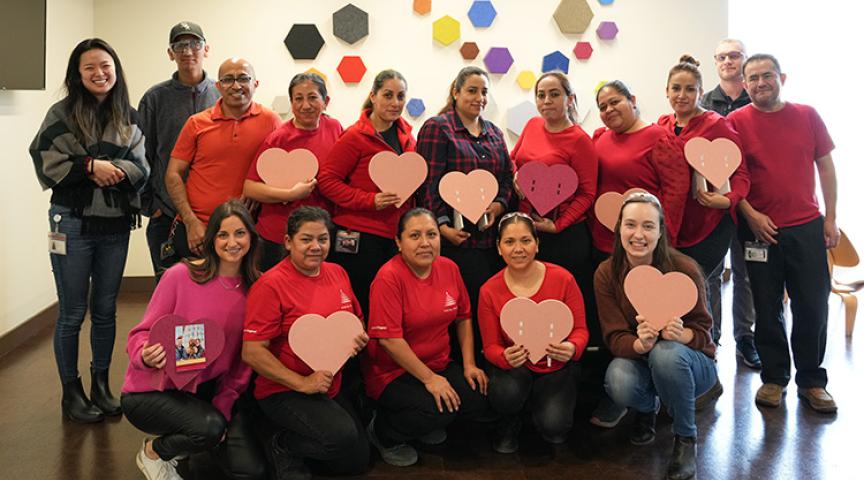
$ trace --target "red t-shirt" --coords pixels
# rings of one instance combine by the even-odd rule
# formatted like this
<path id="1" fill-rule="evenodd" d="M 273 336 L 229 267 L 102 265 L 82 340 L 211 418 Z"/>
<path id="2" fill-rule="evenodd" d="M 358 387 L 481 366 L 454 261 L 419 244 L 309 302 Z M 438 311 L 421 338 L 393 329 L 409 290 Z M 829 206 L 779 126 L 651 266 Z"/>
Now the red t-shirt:
<path id="1" fill-rule="evenodd" d="M 692 194 L 688 195 L 685 207 L 684 218 L 678 237 L 678 247 L 690 247 L 699 243 L 709 236 L 727 213 L 732 215 L 733 220 L 737 221 L 736 209 L 739 201 L 747 196 L 750 186 L 750 182 L 743 156 L 743 151 L 738 134 L 731 127 L 727 119 L 714 111 L 707 111 L 702 114 L 691 119 L 678 136 L 683 144 L 695 137 L 703 137 L 709 140 L 720 138 L 727 138 L 735 142 L 742 151 L 742 162 L 729 179 L 730 191 L 724 195 L 731 201 L 730 209 L 725 210 L 703 207 Z M 676 119 L 674 114 L 668 114 L 660 117 L 656 123 L 674 135 Z"/>
<path id="2" fill-rule="evenodd" d="M 287 121 L 278 129 L 270 134 L 262 144 L 249 168 L 246 179 L 258 182 L 263 182 L 257 170 L 258 158 L 262 152 L 270 148 L 280 148 L 289 152 L 295 149 L 301 148 L 309 150 L 317 157 L 320 170 L 331 149 L 343 131 L 342 125 L 335 119 L 326 115 L 321 115 L 318 128 L 311 130 L 298 129 L 291 120 Z M 260 236 L 274 243 L 282 243 L 285 234 L 287 218 L 294 209 L 304 205 L 320 207 L 330 212 L 332 206 L 316 187 L 309 196 L 301 200 L 287 203 L 262 203 L 256 228 Z"/>
<path id="3" fill-rule="evenodd" d="M 632 188 L 642 188 L 658 197 L 664 209 L 666 224 L 670 242 L 675 245 L 683 217 L 686 198 L 690 193 L 690 171 L 683 154 L 683 146 L 679 140 L 656 124 L 652 124 L 633 133 L 623 134 L 604 128 L 599 129 L 593 134 L 599 167 L 597 197 L 609 191 L 623 193 Z M 591 232 L 594 246 L 605 253 L 611 253 L 613 244 L 613 233 L 599 222 L 592 209 L 589 213 Z"/>
<path id="4" fill-rule="evenodd" d="M 261 276 L 251 288 L 247 300 L 243 341 L 263 341 L 270 340 L 269 349 L 285 366 L 300 375 L 307 376 L 315 372 L 293 352 L 288 342 L 288 334 L 294 321 L 305 314 L 317 314 L 326 317 L 337 311 L 350 311 L 362 319 L 360 306 L 351 288 L 347 274 L 341 266 L 326 262 L 322 263 L 319 275 L 314 277 L 305 276 L 295 268 L 289 257 Z M 255 386 L 255 398 L 261 399 L 278 392 L 291 391 L 290 388 L 258 375 Z M 335 374 L 328 396 L 332 398 L 338 394 L 341 384 L 341 371 Z"/>
<path id="5" fill-rule="evenodd" d="M 769 216 L 779 228 L 801 225 L 819 217 L 820 213 L 815 191 L 815 161 L 833 151 L 834 145 L 825 125 L 816 111 L 810 106 L 786 102 L 781 110 L 769 113 L 757 110 L 752 104 L 731 113 L 728 118 L 739 134 L 743 145 L 752 187 L 747 197 L 748 202 L 758 211 Z"/>
<path id="6" fill-rule="evenodd" d="M 239 119 L 224 117 L 221 109 L 222 98 L 213 107 L 198 113 L 189 118 L 180 133 L 170 156 L 189 163 L 189 170 L 185 185 L 188 201 L 194 214 L 205 224 L 217 206 L 232 198 L 239 198 L 242 194 L 244 179 L 257 150 L 266 137 L 280 126 L 281 120 L 277 114 L 255 102 L 248 109 Z"/>
<path id="7" fill-rule="evenodd" d="M 403 338 L 422 362 L 433 371 L 440 372 L 450 363 L 450 344 L 448 328 L 453 321 L 471 320 L 470 301 L 458 267 L 452 260 L 440 256 L 434 261 L 430 275 L 424 279 L 418 278 L 410 269 L 400 255 L 396 255 L 379 270 L 371 286 L 368 331 L 370 341 L 367 347 L 362 370 L 367 393 L 372 399 L 378 399 L 387 385 L 405 372 L 379 344 L 377 339 L 388 338 Z"/>
<path id="8" fill-rule="evenodd" d="M 592 207 L 596 193 L 597 183 L 597 154 L 590 138 L 579 125 L 574 125 L 562 131 L 553 133 L 547 131 L 542 117 L 534 117 L 527 123 L 510 156 L 517 170 L 530 161 L 540 161 L 548 165 L 562 164 L 571 166 L 578 175 L 579 184 L 575 193 L 546 215 L 553 220 L 559 232 L 574 224 L 585 220 L 588 210 Z M 519 210 L 529 213 L 532 211 L 530 203 L 526 198 L 520 201 Z"/>
<path id="9" fill-rule="evenodd" d="M 504 357 L 504 350 L 515 343 L 503 331 L 500 322 L 500 313 L 506 303 L 516 297 L 507 286 L 504 277 L 505 268 L 489 279 L 480 289 L 478 311 L 478 320 L 483 343 L 484 357 L 498 368 L 508 370 L 513 369 Z M 588 343 L 589 333 L 586 324 L 583 297 L 573 276 L 565 269 L 554 264 L 543 262 L 546 267 L 545 275 L 540 288 L 530 299 L 537 303 L 551 299 L 563 301 L 573 313 L 574 328 L 565 340 L 574 344 L 576 350 L 571 360 L 578 361 Z M 550 367 L 545 360 L 537 363 L 526 362 L 525 366 L 530 370 L 537 373 L 550 373 L 563 368 L 564 363 L 552 359 Z"/>

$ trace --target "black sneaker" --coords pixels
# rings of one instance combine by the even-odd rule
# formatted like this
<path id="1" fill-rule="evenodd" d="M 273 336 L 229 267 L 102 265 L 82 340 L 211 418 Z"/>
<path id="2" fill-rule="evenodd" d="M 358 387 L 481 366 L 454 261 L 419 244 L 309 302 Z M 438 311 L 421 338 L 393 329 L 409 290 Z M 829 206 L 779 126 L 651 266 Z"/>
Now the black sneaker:
<path id="1" fill-rule="evenodd" d="M 302 458 L 283 448 L 279 443 L 280 435 L 277 434 L 272 437 L 270 444 L 270 448 L 266 449 L 266 453 L 271 465 L 273 473 L 273 478 L 277 480 L 308 480 L 312 478 L 311 473 L 304 463 Z"/>
<path id="2" fill-rule="evenodd" d="M 504 417 L 500 419 L 494 430 L 494 434 L 491 446 L 495 452 L 503 454 L 510 454 L 519 451 L 519 435 L 522 424 L 521 419 L 518 415 Z"/>
<path id="3" fill-rule="evenodd" d="M 756 370 L 761 370 L 762 366 L 761 360 L 756 349 L 752 339 L 747 339 L 737 343 L 736 350 L 736 354 L 746 366 Z"/>
<path id="4" fill-rule="evenodd" d="M 635 417 L 630 436 L 630 442 L 634 445 L 640 446 L 649 444 L 654 442 L 656 434 L 655 427 L 657 414 L 654 410 L 650 412 L 637 412 Z"/>

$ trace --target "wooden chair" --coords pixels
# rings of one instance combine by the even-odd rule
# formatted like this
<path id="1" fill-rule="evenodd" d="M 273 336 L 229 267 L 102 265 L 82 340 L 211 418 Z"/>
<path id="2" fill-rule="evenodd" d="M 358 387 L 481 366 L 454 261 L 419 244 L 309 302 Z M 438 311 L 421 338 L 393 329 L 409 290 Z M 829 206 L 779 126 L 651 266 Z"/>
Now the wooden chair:
<path id="1" fill-rule="evenodd" d="M 835 277 L 834 266 L 845 267 L 851 268 L 857 266 L 860 260 L 856 250 L 844 232 L 841 229 L 839 243 L 835 248 L 828 250 L 828 256 L 829 270 L 831 277 L 831 282 L 832 292 L 838 294 L 842 300 L 845 308 L 846 332 L 846 336 L 852 335 L 857 312 L 858 300 L 854 293 L 864 288 L 864 280 L 857 280 L 852 282 L 848 282 L 839 280 Z"/>

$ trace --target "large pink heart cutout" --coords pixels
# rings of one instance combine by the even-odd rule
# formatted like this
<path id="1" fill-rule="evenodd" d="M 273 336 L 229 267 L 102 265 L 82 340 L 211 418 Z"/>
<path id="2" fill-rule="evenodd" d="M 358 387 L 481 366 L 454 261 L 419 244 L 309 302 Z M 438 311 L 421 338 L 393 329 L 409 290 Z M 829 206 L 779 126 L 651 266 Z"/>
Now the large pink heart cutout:
<path id="1" fill-rule="evenodd" d="M 496 177 L 487 170 L 477 169 L 466 174 L 456 171 L 449 172 L 442 177 L 439 183 L 439 194 L 445 202 L 476 225 L 488 207 L 494 200 L 498 192 L 498 183 Z"/>
<path id="2" fill-rule="evenodd" d="M 622 194 L 617 192 L 607 192 L 599 196 L 595 202 L 594 209 L 595 216 L 599 222 L 613 232 L 624 201 L 630 194 L 637 192 L 649 193 L 645 190 L 640 188 L 632 188 Z"/>
<path id="3" fill-rule="evenodd" d="M 665 327 L 673 317 L 682 317 L 692 310 L 698 301 L 698 291 L 695 283 L 689 276 L 680 272 L 671 272 L 664 274 L 654 267 L 649 265 L 640 265 L 630 270 L 624 280 L 624 291 L 630 302 L 639 314 L 644 317 L 647 322 L 659 330 Z"/>
<path id="4" fill-rule="evenodd" d="M 717 138 L 711 141 L 703 137 L 694 137 L 685 144 L 684 151 L 687 162 L 716 188 L 721 188 L 740 165 L 742 160 L 742 155 L 738 146 L 731 140 L 727 138 Z"/>
<path id="5" fill-rule="evenodd" d="M 167 361 L 161 372 L 168 377 L 174 388 L 181 390 L 193 391 L 197 385 L 197 381 L 202 369 L 192 370 L 178 370 L 174 351 L 176 326 L 181 326 L 199 324 L 204 324 L 204 354 L 207 366 L 212 364 L 222 352 L 225 343 L 224 332 L 221 325 L 215 321 L 206 318 L 191 320 L 172 314 L 168 314 L 159 318 L 151 327 L 148 341 L 150 345 L 160 343 L 166 351 Z M 161 374 L 156 379 L 159 385 L 153 385 L 161 391 L 172 387 Z"/>
<path id="6" fill-rule="evenodd" d="M 344 311 L 337 311 L 326 317 L 316 314 L 307 314 L 300 317 L 291 325 L 288 336 L 289 345 L 296 355 L 311 368 L 316 371 L 327 371 L 336 374 L 354 352 L 356 337 L 364 332 L 364 326 L 357 316 L 350 312 Z"/>
<path id="7" fill-rule="evenodd" d="M 310 150 L 299 148 L 287 152 L 280 148 L 269 148 L 259 155 L 256 168 L 259 175 L 266 184 L 275 187 L 288 189 L 300 182 L 305 182 L 313 179 L 317 175 L 319 166 L 317 158 Z"/>
<path id="8" fill-rule="evenodd" d="M 540 216 L 544 216 L 572 195 L 578 188 L 578 176 L 571 166 L 562 164 L 548 165 L 539 161 L 531 161 L 522 166 L 518 171 L 517 184 L 522 192 Z"/>
<path id="9" fill-rule="evenodd" d="M 382 192 L 396 193 L 401 200 L 395 207 L 399 208 L 420 186 L 425 181 L 428 171 L 427 163 L 423 157 L 415 152 L 406 152 L 400 155 L 387 151 L 382 151 L 373 156 L 368 167 L 370 178 Z"/>
<path id="10" fill-rule="evenodd" d="M 500 323 L 502 328 L 507 335 L 516 345 L 522 345 L 527 349 L 529 361 L 536 363 L 546 356 L 546 347 L 552 343 L 559 343 L 569 336 L 573 328 L 573 315 L 568 306 L 561 301 L 552 299 L 541 301 L 539 304 L 528 298 L 522 297 L 516 297 L 507 302 L 503 307 L 500 316 Z"/>

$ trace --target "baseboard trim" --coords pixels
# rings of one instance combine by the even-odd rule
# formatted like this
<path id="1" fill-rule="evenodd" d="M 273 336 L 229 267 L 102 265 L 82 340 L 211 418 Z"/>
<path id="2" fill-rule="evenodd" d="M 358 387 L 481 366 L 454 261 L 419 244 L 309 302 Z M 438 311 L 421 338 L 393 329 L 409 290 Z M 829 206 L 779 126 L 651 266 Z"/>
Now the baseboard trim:
<path id="1" fill-rule="evenodd" d="M 120 289 L 120 293 L 152 293 L 155 288 L 156 284 L 154 276 L 137 276 L 133 277 L 123 277 Z"/>

